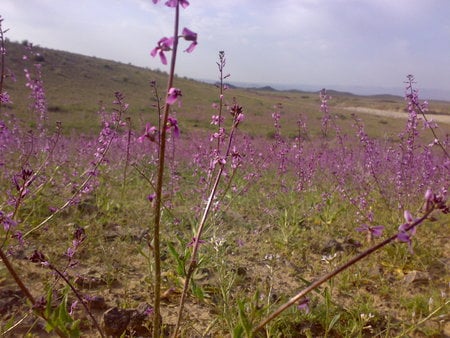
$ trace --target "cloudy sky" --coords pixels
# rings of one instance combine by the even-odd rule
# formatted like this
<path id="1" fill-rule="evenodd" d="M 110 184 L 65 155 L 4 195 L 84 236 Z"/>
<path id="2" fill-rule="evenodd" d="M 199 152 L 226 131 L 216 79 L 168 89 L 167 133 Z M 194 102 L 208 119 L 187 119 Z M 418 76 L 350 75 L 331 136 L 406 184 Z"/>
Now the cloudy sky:
<path id="1" fill-rule="evenodd" d="M 227 69 L 231 74 L 230 81 L 279 85 L 303 85 L 305 89 L 319 89 L 324 87 L 362 91 L 368 87 L 384 92 L 397 88 L 399 95 L 407 74 L 414 74 L 420 89 L 427 93 L 431 89 L 450 100 L 450 0 L 189 0 L 191 5 L 181 11 L 181 28 L 186 27 L 198 33 L 199 44 L 192 54 L 180 53 L 177 66 L 177 75 L 200 79 L 215 79 L 217 75 L 216 59 L 219 50 L 225 50 L 227 58 Z M 110 59 L 152 68 L 166 69 L 157 58 L 153 58 L 148 54 L 162 36 L 171 36 L 174 10 L 163 5 L 165 0 L 156 5 L 150 0 L 2 0 L 0 15 L 4 18 L 3 27 L 11 29 L 6 35 L 12 40 L 21 41 L 25 39 L 41 46 Z M 181 49 L 187 48 L 188 44 L 182 40 Z"/>

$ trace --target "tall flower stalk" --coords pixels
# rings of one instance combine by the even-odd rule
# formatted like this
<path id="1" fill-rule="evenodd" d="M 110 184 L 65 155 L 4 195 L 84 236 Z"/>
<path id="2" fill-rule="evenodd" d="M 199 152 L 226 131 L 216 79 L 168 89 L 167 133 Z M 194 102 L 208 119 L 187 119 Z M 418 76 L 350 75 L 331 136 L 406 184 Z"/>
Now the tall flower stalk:
<path id="1" fill-rule="evenodd" d="M 418 95 L 418 91 L 414 87 L 415 80 L 413 75 L 407 75 L 406 88 L 405 96 L 408 103 L 408 111 L 410 112 L 416 110 L 419 112 L 424 120 L 424 125 L 431 130 L 434 137 L 433 143 L 439 146 L 447 158 L 450 159 L 450 155 L 434 130 L 438 127 L 435 122 L 428 119 L 426 113 L 428 110 L 428 102 L 426 101 L 420 103 Z"/>
<path id="2" fill-rule="evenodd" d="M 232 146 L 237 128 L 244 117 L 241 107 L 236 103 L 229 109 L 232 116 L 232 124 L 225 152 L 224 154 L 217 153 L 214 162 L 214 168 L 218 167 L 208 198 L 193 239 L 192 242 L 192 250 L 191 259 L 187 271 L 178 311 L 178 317 L 173 337 L 177 336 L 181 323 L 184 306 L 191 278 L 198 265 L 198 254 L 200 246 L 202 242 L 201 238 L 205 229 L 207 219 L 212 209 L 216 197 L 217 197 L 219 185 L 224 175 L 227 162 L 229 161 L 231 166 L 236 168 L 238 166 L 236 158 L 240 158 L 240 156 Z M 220 72 L 222 70 L 219 65 Z"/>
<path id="3" fill-rule="evenodd" d="M 8 103 L 10 101 L 8 93 L 3 91 L 4 80 L 6 77 L 5 59 L 6 51 L 4 34 L 9 30 L 7 29 L 3 29 L 2 27 L 2 23 L 4 19 L 0 16 L 0 63 L 1 61 L 0 68 L 0 111 L 1 113 L 1 108 L 4 103 Z"/>
<path id="4" fill-rule="evenodd" d="M 153 231 L 154 251 L 154 309 L 153 332 L 153 337 L 160 337 L 161 319 L 160 313 L 161 291 L 161 263 L 160 240 L 162 193 L 164 176 L 166 143 L 166 126 L 168 121 L 170 105 L 167 99 L 164 106 L 162 122 L 162 127 L 160 131 L 159 158 L 154 208 L 154 227 Z M 177 2 L 175 8 L 174 39 L 173 38 L 172 53 L 167 88 L 168 96 L 173 86 L 173 81 L 174 77 L 178 42 L 179 18 L 179 2 Z"/>
<path id="5" fill-rule="evenodd" d="M 154 255 L 154 308 L 153 337 L 160 337 L 161 327 L 160 305 L 161 301 L 161 264 L 160 239 L 163 183 L 164 179 L 167 132 L 168 128 L 173 128 L 175 136 L 178 132 L 178 126 L 175 119 L 169 117 L 170 108 L 181 95 L 181 90 L 173 86 L 177 53 L 179 38 L 179 27 L 180 5 L 184 8 L 189 7 L 189 2 L 185 0 L 169 0 L 164 4 L 168 7 L 175 8 L 174 27 L 173 37 L 168 38 L 164 37 L 158 41 L 157 45 L 150 53 L 152 57 L 159 55 L 162 63 L 167 64 L 165 52 L 172 51 L 171 56 L 170 67 L 167 85 L 167 94 L 160 126 L 159 158 L 154 203 L 153 251 Z M 191 53 L 197 44 L 197 34 L 184 27 L 181 37 L 191 42 L 189 46 L 185 51 Z M 160 0 L 152 0 L 156 4 Z"/>

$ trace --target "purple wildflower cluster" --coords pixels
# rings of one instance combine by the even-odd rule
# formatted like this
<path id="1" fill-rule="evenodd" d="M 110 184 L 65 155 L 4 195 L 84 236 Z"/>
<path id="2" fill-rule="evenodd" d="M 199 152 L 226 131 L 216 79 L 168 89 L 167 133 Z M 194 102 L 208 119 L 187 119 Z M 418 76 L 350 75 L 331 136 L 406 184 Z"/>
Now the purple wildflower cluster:
<path id="1" fill-rule="evenodd" d="M 42 64 L 38 62 L 34 62 L 33 66 L 34 70 L 34 74 L 27 68 L 24 69 L 26 80 L 26 86 L 31 90 L 30 97 L 33 102 L 31 108 L 37 116 L 39 128 L 42 129 L 44 124 L 47 119 L 47 104 L 44 86 L 44 83 L 42 77 Z M 39 53 L 35 52 L 31 43 L 29 43 L 26 47 L 27 54 L 23 56 L 23 60 L 31 60 L 35 59 L 35 57 L 40 55 Z"/>
<path id="2" fill-rule="evenodd" d="M 5 67 L 5 58 L 7 54 L 7 50 L 5 44 L 5 39 L 4 34 L 9 30 L 3 28 L 3 23 L 4 19 L 0 16 L 0 57 L 1 61 L 0 94 L 0 108 L 5 104 L 11 104 L 12 102 L 9 95 L 7 91 L 4 90 L 4 80 L 9 77 L 15 82 L 15 77 L 13 73 Z"/>
<path id="3" fill-rule="evenodd" d="M 329 113 L 328 101 L 332 98 L 327 93 L 326 89 L 322 89 L 320 92 L 320 101 L 321 99 L 320 111 L 323 113 L 321 127 L 322 125 L 322 134 L 325 138 L 327 136 L 330 122 L 331 118 L 330 111 Z"/>
<path id="4" fill-rule="evenodd" d="M 414 218 L 412 214 L 408 210 L 404 210 L 404 216 L 405 222 L 399 226 L 398 231 L 397 240 L 400 242 L 407 243 L 409 250 L 411 254 L 413 253 L 412 242 L 412 238 L 416 233 L 418 224 L 417 221 L 419 219 Z M 435 209 L 439 210 L 443 213 L 446 214 L 450 213 L 450 207 L 446 203 L 447 200 L 446 195 L 447 191 L 443 190 L 435 195 L 431 189 L 427 189 L 425 193 L 425 202 L 423 208 L 423 212 L 426 213 L 430 211 Z"/>

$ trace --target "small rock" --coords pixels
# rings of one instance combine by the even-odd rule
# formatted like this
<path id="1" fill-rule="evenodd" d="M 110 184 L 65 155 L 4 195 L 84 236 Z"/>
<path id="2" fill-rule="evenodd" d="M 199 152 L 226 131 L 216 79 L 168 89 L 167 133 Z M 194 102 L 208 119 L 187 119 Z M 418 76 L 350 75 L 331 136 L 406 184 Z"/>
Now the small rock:
<path id="1" fill-rule="evenodd" d="M 431 279 L 429 274 L 427 272 L 423 272 L 414 270 L 410 272 L 404 277 L 404 280 L 407 285 L 408 284 L 414 283 L 415 284 L 428 283 L 430 279 Z"/>
<path id="2" fill-rule="evenodd" d="M 152 333 L 151 328 L 153 321 L 153 312 L 151 306 L 145 303 L 139 305 L 137 309 L 132 311 L 128 327 L 129 331 L 136 335 L 143 337 L 150 337 Z"/>
<path id="3" fill-rule="evenodd" d="M 126 309 L 119 309 L 117 306 L 106 311 L 103 315 L 103 327 L 106 334 L 115 337 L 120 337 L 126 330 L 130 321 L 131 311 Z"/>
<path id="4" fill-rule="evenodd" d="M 80 287 L 89 289 L 98 287 L 107 284 L 105 280 L 104 279 L 100 277 L 90 276 L 78 276 L 75 280 L 75 284 L 76 284 Z"/>
<path id="5" fill-rule="evenodd" d="M 104 297 L 100 296 L 89 296 L 91 297 L 87 297 L 86 302 L 89 309 L 94 310 L 102 310 L 107 308 L 107 305 L 105 300 Z"/>
<path id="6" fill-rule="evenodd" d="M 140 337 L 151 337 L 152 333 L 153 313 L 151 306 L 145 303 L 141 303 L 136 309 L 122 309 L 115 307 L 106 311 L 103 316 L 103 327 L 106 334 L 115 337 L 120 337 L 125 332 L 127 332 L 134 336 L 136 335 Z"/>

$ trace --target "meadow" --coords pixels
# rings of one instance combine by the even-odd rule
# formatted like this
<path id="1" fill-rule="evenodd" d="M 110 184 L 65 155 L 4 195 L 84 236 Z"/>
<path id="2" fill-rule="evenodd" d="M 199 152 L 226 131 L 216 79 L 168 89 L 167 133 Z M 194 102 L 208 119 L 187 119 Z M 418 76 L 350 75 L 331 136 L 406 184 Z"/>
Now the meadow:
<path id="1" fill-rule="evenodd" d="M 326 90 L 315 92 L 277 91 L 266 88 L 236 88 L 227 85 L 226 52 L 218 52 L 218 82 L 214 85 L 174 76 L 178 40 L 187 46 L 197 42 L 195 33 L 183 30 L 173 41 L 159 41 L 154 57 L 170 56 L 170 71 L 166 73 L 6 40 L 4 22 L 0 22 L 2 75 L 0 89 L 0 185 L 2 189 L 0 200 L 0 335 L 7 337 L 152 337 L 167 336 L 198 337 L 443 337 L 450 335 L 449 310 L 449 209 L 447 198 L 449 183 L 449 101 L 420 101 L 413 76 L 405 77 L 405 98 L 386 95 L 366 97 Z M 175 23 L 185 1 L 168 1 L 176 8 Z"/>

